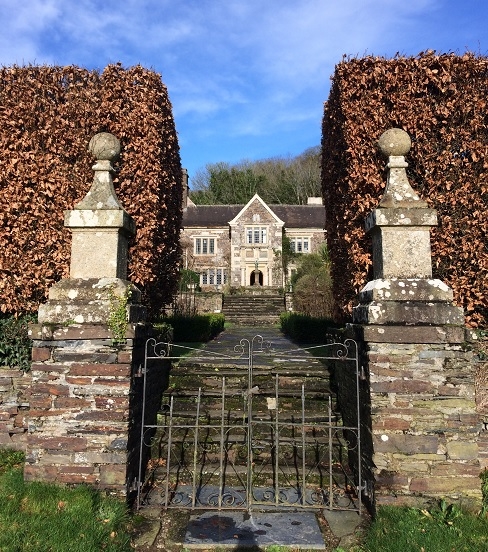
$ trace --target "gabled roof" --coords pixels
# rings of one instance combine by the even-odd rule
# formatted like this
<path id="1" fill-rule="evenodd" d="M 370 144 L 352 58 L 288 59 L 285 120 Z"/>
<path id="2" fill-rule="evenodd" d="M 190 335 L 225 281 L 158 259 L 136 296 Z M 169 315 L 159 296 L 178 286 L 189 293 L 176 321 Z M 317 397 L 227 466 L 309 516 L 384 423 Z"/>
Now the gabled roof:
<path id="1" fill-rule="evenodd" d="M 189 206 L 183 210 L 183 218 L 182 225 L 184 228 L 195 227 L 227 227 L 244 209 L 245 205 L 199 205 L 195 206 Z M 325 226 L 325 210 L 323 205 L 290 205 L 272 204 L 267 206 L 271 212 L 285 224 L 285 228 L 318 228 L 323 229 Z"/>
<path id="2" fill-rule="evenodd" d="M 316 228 L 325 229 L 325 210 L 324 206 L 315 204 L 316 205 L 271 205 L 270 207 L 285 223 L 285 228 Z"/>
<path id="3" fill-rule="evenodd" d="M 182 227 L 215 227 L 228 226 L 229 221 L 235 217 L 243 207 L 242 205 L 198 205 L 196 206 L 190 206 L 184 209 L 183 210 L 183 216 Z"/>
<path id="4" fill-rule="evenodd" d="M 285 222 L 279 218 L 260 197 L 257 193 L 251 199 L 240 211 L 233 219 L 228 222 L 232 226 L 236 224 L 238 220 L 248 209 L 252 204 L 256 202 L 260 203 L 262 207 L 266 210 L 275 221 L 277 223 L 283 226 Z"/>

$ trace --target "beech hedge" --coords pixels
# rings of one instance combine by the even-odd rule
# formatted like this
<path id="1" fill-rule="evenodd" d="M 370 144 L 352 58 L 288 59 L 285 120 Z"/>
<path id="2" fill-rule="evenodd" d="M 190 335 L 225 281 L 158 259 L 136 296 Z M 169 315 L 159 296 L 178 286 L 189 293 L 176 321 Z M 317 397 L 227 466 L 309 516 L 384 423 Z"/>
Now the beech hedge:
<path id="1" fill-rule="evenodd" d="M 75 67 L 16 66 L 0 68 L 0 312 L 16 314 L 35 311 L 46 299 L 49 288 L 58 280 L 69 275 L 71 232 L 63 227 L 63 212 L 72 208 L 89 191 L 93 178 L 93 159 L 87 148 L 90 138 L 98 132 L 112 132 L 121 142 L 122 154 L 115 166 L 114 186 L 120 201 L 137 225 L 137 234 L 130 244 L 128 278 L 142 290 L 145 303 L 155 312 L 170 301 L 175 286 L 179 251 L 178 241 L 181 218 L 181 165 L 177 136 L 167 91 L 158 74 L 139 66 L 124 69 L 120 64 L 113 64 L 98 72 Z"/>
<path id="2" fill-rule="evenodd" d="M 412 186 L 428 204 L 438 212 L 439 225 L 431 233 L 434 277 L 439 278 L 453 288 L 456 304 L 464 308 L 468 325 L 472 327 L 487 327 L 488 248 L 487 185 L 488 164 L 488 58 L 470 53 L 462 55 L 444 54 L 428 51 L 413 57 L 398 56 L 393 59 L 369 56 L 362 58 L 343 59 L 335 68 L 329 99 L 325 104 L 322 131 L 322 186 L 325 205 L 328 246 L 331 258 L 335 297 L 340 308 L 339 318 L 347 320 L 356 301 L 355 295 L 371 277 L 371 244 L 364 231 L 364 218 L 377 206 L 385 187 L 385 158 L 377 151 L 376 142 L 382 133 L 392 127 L 403 128 L 412 138 L 412 147 L 406 159 L 409 165 L 407 172 Z"/>

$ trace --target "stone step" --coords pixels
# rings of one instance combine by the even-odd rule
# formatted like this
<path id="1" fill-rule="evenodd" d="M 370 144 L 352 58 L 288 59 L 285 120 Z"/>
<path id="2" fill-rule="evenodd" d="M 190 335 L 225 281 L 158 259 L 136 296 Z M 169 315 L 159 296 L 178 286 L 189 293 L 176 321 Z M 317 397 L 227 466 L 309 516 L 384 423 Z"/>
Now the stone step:
<path id="1" fill-rule="evenodd" d="M 269 295 L 226 295 L 224 298 L 222 311 L 227 320 L 241 325 L 252 326 L 262 326 L 275 324 L 279 322 L 279 317 L 285 308 L 283 296 Z"/>
<path id="2" fill-rule="evenodd" d="M 252 378 L 252 421 L 248 424 L 248 406 L 249 362 L 247 348 L 241 359 L 233 347 L 239 344 L 239 332 L 235 343 L 220 337 L 207 347 L 200 357 L 186 357 L 173 366 L 170 375 L 170 387 L 163 398 L 163 410 L 158 417 L 160 424 L 167 424 L 170 400 L 173 396 L 172 431 L 167 426 L 158 429 L 154 439 L 161 450 L 167 450 L 163 435 L 171 433 L 172 469 L 179 471 L 179 466 L 173 466 L 173 461 L 181 462 L 185 470 L 193 470 L 195 433 L 199 441 L 198 473 L 211 474 L 220 461 L 222 411 L 223 407 L 226 460 L 234 467 L 226 472 L 226 477 L 233 477 L 234 470 L 245 472 L 247 468 L 247 438 L 251 429 L 255 463 L 263 480 L 272 480 L 276 425 L 275 418 L 278 409 L 278 430 L 280 445 L 279 473 L 290 469 L 290 475 L 296 475 L 296 467 L 290 468 L 289 456 L 299 455 L 304 444 L 307 469 L 320 459 L 320 467 L 315 475 L 318 485 L 328 468 L 330 446 L 333 465 L 343 462 L 344 447 L 341 428 L 341 420 L 330 385 L 328 369 L 321 360 L 297 348 L 293 358 L 287 353 L 292 344 L 279 338 L 273 340 L 273 350 L 254 350 Z M 251 308 L 251 320 L 270 320 L 269 316 L 256 315 L 256 309 Z M 199 429 L 196 433 L 197 397 L 201 388 L 198 423 Z M 225 376 L 225 399 L 222 407 L 222 380 Z M 279 297 L 278 312 L 283 310 L 283 298 Z M 278 380 L 278 402 L 274 404 L 276 396 L 276 380 Z M 262 330 L 254 333 L 262 334 L 265 343 L 267 332 Z M 302 384 L 305 391 L 305 401 L 302 405 Z M 241 304 L 252 304 L 247 296 Z M 302 406 L 305 416 L 305 423 L 302 423 Z M 240 315 L 240 319 L 249 320 L 246 316 Z"/>
<path id="3" fill-rule="evenodd" d="M 238 316 L 234 317 L 232 316 L 226 315 L 226 319 L 227 321 L 238 325 L 259 327 L 264 326 L 275 325 L 279 323 L 279 316 L 258 316 L 248 317 Z"/>
<path id="4" fill-rule="evenodd" d="M 188 360 L 174 368 L 170 373 L 170 377 L 174 383 L 180 378 L 187 378 L 204 383 L 210 384 L 213 380 L 221 382 L 222 377 L 225 377 L 227 384 L 234 382 L 247 382 L 248 370 L 247 366 L 233 366 L 221 365 L 214 363 L 202 364 L 197 361 L 193 362 Z M 311 365 L 307 363 L 286 364 L 286 360 L 283 364 L 279 363 L 272 367 L 265 367 L 261 368 L 259 364 L 254 364 L 253 375 L 253 381 L 257 379 L 262 381 L 264 377 L 268 381 L 275 381 L 276 375 L 278 375 L 280 383 L 288 381 L 292 384 L 299 384 L 302 380 L 313 381 L 315 386 L 315 381 L 323 381 L 325 384 L 329 382 L 329 376 L 322 364 Z M 206 382 L 205 378 L 210 378 Z M 293 378 L 292 382 L 289 378 Z"/>

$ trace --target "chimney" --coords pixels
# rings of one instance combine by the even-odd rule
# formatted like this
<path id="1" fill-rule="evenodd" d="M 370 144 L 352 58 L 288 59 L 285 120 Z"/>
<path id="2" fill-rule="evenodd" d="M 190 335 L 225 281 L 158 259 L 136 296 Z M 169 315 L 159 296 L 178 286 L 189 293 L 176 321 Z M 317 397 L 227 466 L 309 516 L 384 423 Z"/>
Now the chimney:
<path id="1" fill-rule="evenodd" d="M 188 205 L 188 192 L 189 188 L 188 183 L 188 173 L 187 169 L 183 168 L 182 171 L 182 208 L 185 209 Z"/>

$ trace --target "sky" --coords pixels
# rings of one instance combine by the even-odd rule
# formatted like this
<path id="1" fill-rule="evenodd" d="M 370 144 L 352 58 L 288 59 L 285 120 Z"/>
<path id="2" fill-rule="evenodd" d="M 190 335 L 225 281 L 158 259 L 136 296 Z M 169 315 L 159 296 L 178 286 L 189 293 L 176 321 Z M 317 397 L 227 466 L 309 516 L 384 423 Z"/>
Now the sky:
<path id="1" fill-rule="evenodd" d="M 320 143 L 323 106 L 328 97 L 334 67 L 345 56 L 358 57 L 374 55 L 390 58 L 397 53 L 412 57 L 426 50 L 460 53 L 469 51 L 488 56 L 488 1 L 482 0 L 92 0 L 0 0 L 0 65 L 72 65 L 101 70 L 108 64 L 121 62 L 124 67 L 140 64 L 159 73 L 168 90 L 179 139 L 182 165 L 187 168 L 191 179 L 208 164 L 212 163 L 294 156 Z"/>

